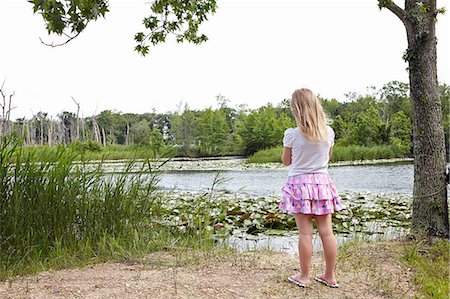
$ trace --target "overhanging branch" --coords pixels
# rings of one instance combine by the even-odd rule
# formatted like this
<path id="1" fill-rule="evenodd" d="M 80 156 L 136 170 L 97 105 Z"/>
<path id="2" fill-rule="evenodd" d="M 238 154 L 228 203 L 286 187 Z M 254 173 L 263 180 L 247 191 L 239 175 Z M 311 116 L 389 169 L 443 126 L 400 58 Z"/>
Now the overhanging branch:
<path id="1" fill-rule="evenodd" d="M 51 48 L 62 46 L 68 43 L 77 37 L 81 32 L 81 31 L 76 34 L 77 35 L 71 36 L 66 35 L 68 34 L 64 34 L 64 35 L 69 38 L 65 41 L 61 43 L 56 44 L 54 43 L 48 43 L 44 42 L 42 38 L 40 36 L 39 38 L 42 44 L 44 44 L 46 46 L 53 47 Z"/>

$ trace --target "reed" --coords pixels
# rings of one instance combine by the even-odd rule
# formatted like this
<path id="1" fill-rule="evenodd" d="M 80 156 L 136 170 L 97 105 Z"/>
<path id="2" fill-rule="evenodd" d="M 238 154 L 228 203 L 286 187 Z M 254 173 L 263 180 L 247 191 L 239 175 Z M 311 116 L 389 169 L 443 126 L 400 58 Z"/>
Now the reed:
<path id="1" fill-rule="evenodd" d="M 396 146 L 392 145 L 377 145 L 369 147 L 367 146 L 352 145 L 346 146 L 340 146 L 338 145 L 333 148 L 333 153 L 332 157 L 331 162 L 346 161 L 369 160 L 383 159 L 400 158 L 404 156 L 400 150 Z"/>
<path id="2" fill-rule="evenodd" d="M 57 268 L 82 265 L 87 263 L 112 259 L 119 259 L 163 249 L 169 245 L 176 246 L 208 246 L 212 244 L 211 232 L 205 229 L 204 221 L 205 215 L 198 215 L 199 220 L 194 221 L 188 232 L 181 232 L 177 228 L 165 224 L 164 218 L 169 211 L 164 211 L 161 204 L 164 199 L 156 187 L 159 175 L 151 169 L 148 163 L 139 163 L 143 166 L 139 173 L 130 172 L 136 166 L 132 159 L 123 173 L 111 175 L 102 172 L 102 163 L 93 164 L 81 157 L 79 152 L 71 148 L 59 147 L 40 150 L 38 154 L 30 149 L 25 150 L 18 138 L 10 136 L 1 138 L 0 143 L 0 280 L 19 274 L 31 273 L 50 268 Z"/>
<path id="3" fill-rule="evenodd" d="M 176 149 L 172 146 L 164 146 L 156 151 L 150 146 L 128 145 L 111 144 L 104 147 L 98 143 L 92 142 L 74 142 L 66 147 L 79 154 L 73 158 L 76 160 L 117 160 L 140 159 L 146 159 L 163 158 L 169 156 L 174 156 L 176 153 Z M 43 161 L 53 161 L 48 159 L 48 153 L 54 152 L 55 147 L 51 147 L 46 145 L 42 146 L 29 146 L 23 147 L 22 152 L 25 154 L 32 152 L 37 156 L 35 157 Z"/>

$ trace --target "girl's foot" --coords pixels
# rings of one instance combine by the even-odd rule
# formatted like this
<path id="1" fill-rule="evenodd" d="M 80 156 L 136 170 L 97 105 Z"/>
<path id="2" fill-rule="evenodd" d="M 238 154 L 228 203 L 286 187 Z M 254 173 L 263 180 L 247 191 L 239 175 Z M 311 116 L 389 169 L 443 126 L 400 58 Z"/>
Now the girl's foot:
<path id="1" fill-rule="evenodd" d="M 339 285 L 336 280 L 335 277 L 328 277 L 324 275 L 317 275 L 316 277 L 315 275 L 315 280 L 323 284 L 324 284 L 329 287 L 334 288 L 338 288 L 339 286 Z"/>
<path id="2" fill-rule="evenodd" d="M 307 277 L 302 277 L 300 273 L 296 273 L 298 274 L 293 275 L 288 278 L 288 282 L 289 281 L 295 284 L 300 287 L 308 287 L 310 283 L 311 283 L 309 278 Z"/>

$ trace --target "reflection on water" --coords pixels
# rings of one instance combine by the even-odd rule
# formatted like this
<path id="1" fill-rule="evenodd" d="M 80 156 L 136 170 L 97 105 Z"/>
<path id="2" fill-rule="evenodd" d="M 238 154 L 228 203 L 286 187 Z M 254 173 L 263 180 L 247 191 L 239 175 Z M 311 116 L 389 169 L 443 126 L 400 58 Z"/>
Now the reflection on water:
<path id="1" fill-rule="evenodd" d="M 356 192 L 393 193 L 397 193 L 412 194 L 413 178 L 413 164 L 406 164 L 404 165 L 385 165 L 363 166 L 350 166 L 330 167 L 329 172 L 339 192 L 351 191 Z M 243 192 L 250 195 L 257 196 L 277 195 L 285 181 L 287 176 L 287 169 L 259 169 L 255 170 L 234 170 L 222 171 L 220 176 L 225 181 L 218 187 L 230 193 Z M 205 190 L 211 187 L 213 181 L 218 171 L 164 171 L 159 186 L 164 189 L 174 189 L 188 191 L 192 191 Z"/>
<path id="2" fill-rule="evenodd" d="M 237 234 L 230 237 L 225 240 L 225 243 L 241 252 L 255 250 L 267 250 L 280 251 L 293 254 L 298 252 L 298 235 L 293 232 L 288 236 L 270 236 L 261 234 L 255 238 L 254 236 L 242 235 Z M 377 234 L 355 233 L 350 235 L 340 234 L 335 234 L 337 245 L 340 246 L 355 239 L 369 241 L 383 241 L 395 239 L 399 236 L 405 235 L 410 231 L 405 228 L 395 227 L 387 230 L 382 234 Z M 317 231 L 313 236 L 312 245 L 313 251 L 318 252 L 323 250 L 321 241 Z"/>

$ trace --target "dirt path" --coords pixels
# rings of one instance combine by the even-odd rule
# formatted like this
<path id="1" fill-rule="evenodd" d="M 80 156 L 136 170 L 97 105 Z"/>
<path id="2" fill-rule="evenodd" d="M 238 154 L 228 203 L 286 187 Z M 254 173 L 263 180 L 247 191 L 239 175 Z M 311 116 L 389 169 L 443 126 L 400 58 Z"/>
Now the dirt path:
<path id="1" fill-rule="evenodd" d="M 144 259 L 125 263 L 106 263 L 80 269 L 70 269 L 51 272 L 45 272 L 0 283 L 0 298 L 43 298 L 47 299 L 60 298 L 212 298 L 391 298 L 414 298 L 414 288 L 409 270 L 398 262 L 398 253 L 391 243 L 377 243 L 351 247 L 341 251 L 337 269 L 337 275 L 341 288 L 332 290 L 314 281 L 309 288 L 303 289 L 285 281 L 287 277 L 297 270 L 297 256 L 279 253 L 255 252 L 242 254 L 230 253 L 195 253 L 175 251 L 150 255 Z M 320 272 L 323 267 L 323 260 L 320 254 L 315 254 L 313 258 L 312 276 Z"/>

